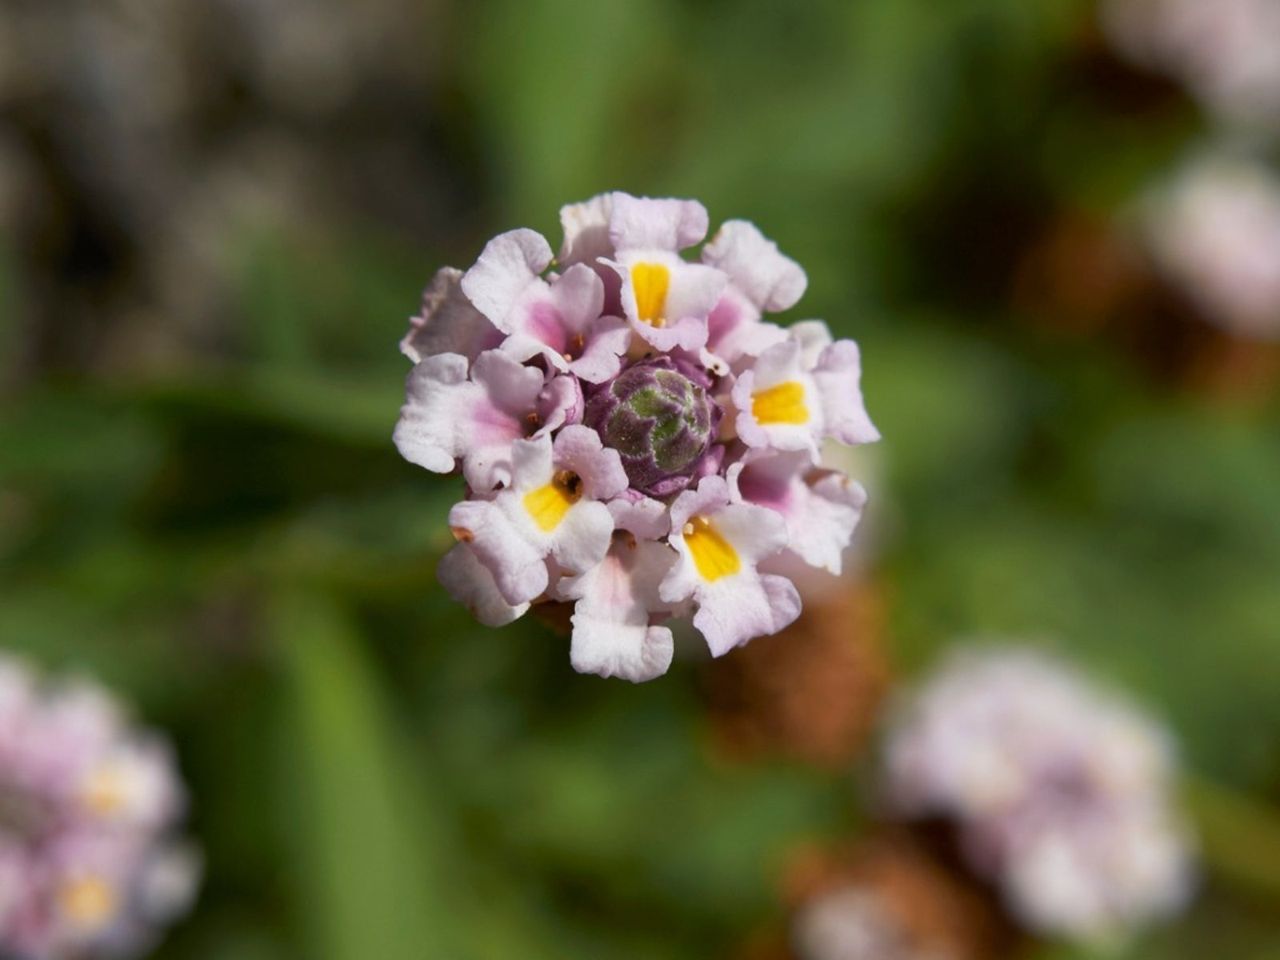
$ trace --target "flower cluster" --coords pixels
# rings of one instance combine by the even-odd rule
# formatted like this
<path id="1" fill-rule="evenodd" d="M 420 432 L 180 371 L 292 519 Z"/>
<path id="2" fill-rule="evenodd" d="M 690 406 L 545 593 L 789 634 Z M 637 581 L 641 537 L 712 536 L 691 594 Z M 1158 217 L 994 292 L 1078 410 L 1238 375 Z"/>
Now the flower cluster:
<path id="1" fill-rule="evenodd" d="M 1280 340 L 1280 181 L 1264 162 L 1226 154 L 1212 154 L 1196 159 L 1147 199 L 1143 218 L 1144 238 L 1157 267 L 1192 299 L 1206 317 L 1231 332 L 1250 339 Z"/>
<path id="2" fill-rule="evenodd" d="M 790 624 L 801 610 L 797 589 L 768 566 L 785 552 L 837 573 L 866 495 L 844 475 L 821 468 L 817 451 L 827 437 L 855 445 L 879 438 L 861 403 L 859 348 L 850 340 L 833 341 L 824 323 L 809 320 L 784 329 L 763 316 L 792 307 L 806 290 L 805 272 L 747 221 L 729 221 L 702 247 L 697 263 L 684 254 L 707 235 L 707 213 L 699 202 L 610 193 L 561 209 L 564 241 L 557 258 L 541 234 L 522 228 L 491 239 L 470 270 L 442 269 L 432 282 L 400 348 L 415 363 L 394 440 L 403 457 L 434 472 L 462 471 L 468 494 L 449 514 L 457 544 L 442 560 L 438 575 L 446 588 L 489 626 L 510 622 L 540 601 L 574 602 L 571 660 L 577 670 L 642 681 L 666 672 L 674 649 L 667 619 L 689 614 L 715 656 Z"/>
<path id="3" fill-rule="evenodd" d="M 1171 808 L 1172 751 L 1164 732 L 1131 708 L 1096 689 L 1062 664 L 1028 650 L 963 651 L 920 691 L 899 719 L 888 741 L 889 796 L 896 811 L 910 816 L 939 817 L 955 822 L 969 865 L 999 886 L 1010 908 L 1026 926 L 1043 932 L 1096 941 L 1112 939 L 1144 921 L 1172 912 L 1184 902 L 1190 886 L 1188 839 Z"/>
<path id="4" fill-rule="evenodd" d="M 1179 78 L 1208 109 L 1230 126 L 1280 130 L 1280 48 L 1274 39 L 1280 35 L 1280 0 L 1105 0 L 1102 6 L 1103 27 L 1114 45 L 1131 60 Z"/>
<path id="5" fill-rule="evenodd" d="M 83 682 L 45 689 L 27 667 L 16 661 L 0 658 L 0 955 L 31 960 L 116 956 L 145 950 L 157 926 L 188 906 L 199 871 L 194 854 L 171 836 L 183 806 L 182 790 L 167 748 L 152 736 L 130 727 L 117 704 L 101 689 Z"/>

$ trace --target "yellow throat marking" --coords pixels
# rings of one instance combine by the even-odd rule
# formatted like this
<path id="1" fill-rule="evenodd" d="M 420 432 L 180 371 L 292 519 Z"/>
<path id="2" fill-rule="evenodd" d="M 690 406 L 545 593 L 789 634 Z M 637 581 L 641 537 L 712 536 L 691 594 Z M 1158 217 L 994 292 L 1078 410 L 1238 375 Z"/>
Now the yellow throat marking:
<path id="1" fill-rule="evenodd" d="M 810 418 L 805 399 L 805 391 L 802 383 L 798 381 L 786 381 L 767 389 L 754 393 L 752 399 L 752 412 L 758 424 L 765 425 L 774 425 L 778 424 L 799 425 L 807 423 Z"/>
<path id="2" fill-rule="evenodd" d="M 733 547 L 710 523 L 706 517 L 695 517 L 684 528 L 684 540 L 698 572 L 705 581 L 712 582 L 741 570 L 741 561 Z"/>
<path id="3" fill-rule="evenodd" d="M 546 533 L 553 531 L 561 522 L 568 511 L 581 497 L 581 479 L 569 471 L 560 471 L 553 478 L 551 482 L 535 489 L 526 494 L 523 499 L 524 507 L 539 529 Z"/>
<path id="4" fill-rule="evenodd" d="M 637 312 L 639 319 L 655 327 L 665 326 L 666 301 L 670 284 L 670 270 L 665 264 L 643 263 L 633 264 L 630 268 L 630 276 L 636 301 Z"/>
<path id="5" fill-rule="evenodd" d="M 111 817 L 124 807 L 126 799 L 126 786 L 122 775 L 119 770 L 111 766 L 104 766 L 95 771 L 89 778 L 84 788 L 82 796 L 84 804 L 92 814 L 101 818 Z"/>
<path id="6" fill-rule="evenodd" d="M 108 923 L 117 911 L 118 897 L 114 888 L 101 878 L 94 876 L 85 876 L 70 881 L 60 888 L 57 899 L 61 912 L 77 926 L 86 930 L 99 929 Z"/>

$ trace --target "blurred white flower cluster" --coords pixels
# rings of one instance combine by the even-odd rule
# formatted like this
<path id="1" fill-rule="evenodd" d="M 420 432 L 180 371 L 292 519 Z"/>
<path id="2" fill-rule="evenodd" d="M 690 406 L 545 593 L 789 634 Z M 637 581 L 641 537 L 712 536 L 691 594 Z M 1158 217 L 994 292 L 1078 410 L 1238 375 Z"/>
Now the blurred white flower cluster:
<path id="1" fill-rule="evenodd" d="M 1230 126 L 1280 130 L 1280 0 L 1105 0 L 1102 6 L 1102 22 L 1110 41 L 1127 57 L 1144 66 L 1177 77 L 1220 122 Z"/>
<path id="2" fill-rule="evenodd" d="M 1095 942 L 1114 940 L 1138 925 L 1178 909 L 1192 886 L 1188 837 L 1171 805 L 1173 753 L 1165 732 L 1134 709 L 1094 687 L 1068 667 L 1032 650 L 996 649 L 961 651 L 906 704 L 890 734 L 887 750 L 889 800 L 897 813 L 911 817 L 937 818 L 952 822 L 969 866 L 998 886 L 1009 908 L 1025 926 L 1042 933 Z"/>
<path id="3" fill-rule="evenodd" d="M 1280 179 L 1262 162 L 1244 157 L 1219 154 L 1198 158 L 1149 195 L 1141 216 L 1145 243 L 1157 268 L 1209 318 L 1230 332 L 1249 339 L 1280 339 Z M 1280 28 L 1274 41 L 1280 56 Z"/>
<path id="4" fill-rule="evenodd" d="M 159 925 L 185 910 L 193 896 L 199 871 L 196 853 L 176 839 L 173 833 L 185 803 L 169 749 L 152 734 L 131 727 L 119 704 L 99 687 L 82 681 L 47 687 L 23 662 L 0 657 L 0 956 L 36 960 L 133 955 L 149 946 Z"/>
<path id="5" fill-rule="evenodd" d="M 1102 0 L 1102 28 L 1116 50 L 1131 61 L 1177 78 L 1191 92 L 1213 121 L 1212 144 L 1148 192 L 1139 215 L 1139 237 L 1158 271 L 1210 321 L 1236 338 L 1280 340 L 1280 180 L 1266 156 L 1266 145 L 1280 134 L 1280 0 Z"/>

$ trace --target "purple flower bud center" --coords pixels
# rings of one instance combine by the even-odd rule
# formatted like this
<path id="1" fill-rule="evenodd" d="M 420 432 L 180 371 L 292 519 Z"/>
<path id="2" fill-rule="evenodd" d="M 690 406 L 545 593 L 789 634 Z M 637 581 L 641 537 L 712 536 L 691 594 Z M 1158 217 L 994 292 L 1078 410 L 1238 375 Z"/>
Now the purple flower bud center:
<path id="1" fill-rule="evenodd" d="M 604 444 L 618 450 L 632 487 L 651 496 L 665 496 L 686 487 L 715 438 L 721 412 L 695 371 L 682 369 L 666 357 L 634 364 L 595 393 L 587 403 L 583 421 L 598 431 Z"/>

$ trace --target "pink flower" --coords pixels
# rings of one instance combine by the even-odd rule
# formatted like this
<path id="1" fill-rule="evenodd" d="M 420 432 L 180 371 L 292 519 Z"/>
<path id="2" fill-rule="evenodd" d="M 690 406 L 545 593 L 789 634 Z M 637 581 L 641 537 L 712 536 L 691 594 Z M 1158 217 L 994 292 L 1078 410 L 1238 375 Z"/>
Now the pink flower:
<path id="1" fill-rule="evenodd" d="M 199 871 L 195 857 L 174 838 L 185 804 L 169 748 L 152 734 L 132 727 L 119 704 L 97 685 L 80 682 L 45 688 L 28 668 L 16 660 L 0 659 L 0 892 L 0 954 L 40 960 L 140 953 L 153 939 L 158 927 L 188 907 Z M 162 869 L 167 874 L 163 891 L 154 883 Z"/>
<path id="2" fill-rule="evenodd" d="M 783 556 L 837 571 L 866 499 L 859 486 L 817 464 L 818 444 L 827 438 L 858 444 L 879 438 L 862 405 L 859 352 L 852 341 L 833 341 L 824 323 L 809 320 L 788 330 L 764 318 L 796 304 L 807 285 L 804 271 L 750 223 L 730 220 L 702 248 L 699 263 L 685 256 L 707 236 L 707 212 L 697 201 L 639 198 L 615 191 L 561 209 L 564 240 L 556 263 L 546 240 L 532 230 L 512 230 L 490 241 L 470 270 L 437 273 L 401 349 L 415 362 L 394 441 L 406 459 L 439 473 L 461 468 L 469 490 L 449 515 L 458 544 L 440 561 L 439 580 L 486 625 L 505 625 L 542 600 L 574 604 L 571 661 L 577 670 L 641 682 L 667 671 L 674 653 L 669 620 L 689 615 L 715 655 L 788 625 L 800 611 L 800 598 L 791 581 L 758 565 Z"/>

